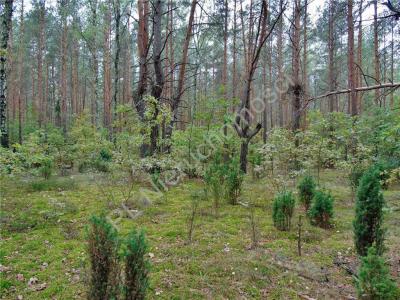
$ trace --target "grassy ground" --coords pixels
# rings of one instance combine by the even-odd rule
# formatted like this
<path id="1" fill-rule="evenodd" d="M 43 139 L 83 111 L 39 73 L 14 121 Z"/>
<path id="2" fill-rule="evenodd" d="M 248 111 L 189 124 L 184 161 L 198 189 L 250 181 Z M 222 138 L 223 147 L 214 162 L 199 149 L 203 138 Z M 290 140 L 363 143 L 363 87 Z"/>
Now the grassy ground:
<path id="1" fill-rule="evenodd" d="M 106 181 L 96 177 L 95 184 L 86 177 L 63 178 L 49 184 L 4 180 L 0 181 L 1 213 L 0 267 L 1 271 L 0 299 L 16 299 L 20 295 L 25 299 L 84 299 L 87 263 L 85 237 L 85 230 L 90 214 L 108 211 L 118 225 L 122 237 L 133 228 L 144 228 L 149 239 L 152 266 L 149 299 L 306 299 L 310 297 L 318 299 L 350 299 L 355 296 L 352 276 L 333 262 L 338 260 L 345 261 L 350 269 L 355 269 L 358 263 L 353 251 L 352 224 L 354 206 L 344 175 L 329 170 L 323 173 L 321 183 L 332 191 L 335 198 L 335 214 L 334 227 L 328 230 L 312 227 L 304 219 L 302 257 L 297 256 L 297 217 L 303 210 L 297 207 L 291 232 L 279 232 L 273 226 L 271 216 L 273 194 L 267 188 L 264 180 L 246 180 L 242 201 L 252 200 L 256 205 L 255 212 L 259 244 L 255 249 L 251 247 L 251 234 L 248 208 L 240 205 L 234 206 L 223 204 L 216 219 L 211 202 L 201 203 L 192 244 L 187 244 L 187 219 L 190 209 L 190 193 L 202 187 L 200 181 L 188 181 L 168 191 L 164 197 L 141 209 L 144 213 L 140 217 L 133 219 L 117 217 L 119 202 L 124 198 L 121 191 L 126 191 L 126 186 L 111 185 Z M 390 263 L 393 274 L 399 280 L 400 234 L 400 186 L 384 192 L 389 207 L 384 224 L 388 228 L 386 257 Z M 39 281 L 29 286 L 29 280 L 34 277 Z M 131 202 L 131 209 L 137 205 Z"/>

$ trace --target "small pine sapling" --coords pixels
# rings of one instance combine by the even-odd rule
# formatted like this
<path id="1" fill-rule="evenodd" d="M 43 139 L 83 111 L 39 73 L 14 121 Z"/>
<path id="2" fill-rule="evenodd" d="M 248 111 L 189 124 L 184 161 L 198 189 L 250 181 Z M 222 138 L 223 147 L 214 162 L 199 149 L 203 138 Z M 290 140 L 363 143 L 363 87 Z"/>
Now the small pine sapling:
<path id="1" fill-rule="evenodd" d="M 295 204 L 295 200 L 291 192 L 285 191 L 276 195 L 274 200 L 273 207 L 273 218 L 274 226 L 279 230 L 286 231 L 290 230 L 291 226 L 291 219 L 293 215 Z"/>
<path id="2" fill-rule="evenodd" d="M 124 300 L 141 300 L 145 299 L 146 294 L 149 284 L 148 274 L 150 268 L 150 264 L 146 258 L 148 247 L 144 232 L 143 231 L 137 232 L 132 230 L 128 237 L 126 249 L 124 254 L 125 262 L 125 279 Z"/>
<path id="3" fill-rule="evenodd" d="M 395 300 L 400 299 L 400 291 L 395 282 L 391 277 L 388 269 L 383 258 L 379 256 L 375 247 L 370 247 L 367 252 L 367 256 L 363 257 L 356 282 L 356 286 L 359 299 L 376 299 Z"/>
<path id="4" fill-rule="evenodd" d="M 306 213 L 308 211 L 311 205 L 311 203 L 315 193 L 316 185 L 314 180 L 312 176 L 305 176 L 300 182 L 298 185 L 299 197 L 300 202 L 301 202 L 304 207 Z"/>
<path id="5" fill-rule="evenodd" d="M 225 180 L 226 197 L 230 204 L 235 205 L 236 205 L 241 192 L 243 180 L 244 178 L 242 170 L 240 168 L 240 164 L 238 159 L 232 159 L 227 168 L 227 171 L 225 175 Z"/>
<path id="6" fill-rule="evenodd" d="M 117 233 L 111 224 L 107 220 L 105 216 L 92 216 L 90 220 L 91 225 L 88 234 L 88 250 L 90 265 L 90 280 L 89 285 L 88 298 L 92 300 L 105 299 L 113 299 L 117 296 L 118 276 L 119 272 L 117 255 L 119 243 Z"/>
<path id="7" fill-rule="evenodd" d="M 333 216 L 333 198 L 330 193 L 323 191 L 316 191 L 312 201 L 312 205 L 308 213 L 312 224 L 324 228 L 329 228 L 331 225 L 331 219 Z"/>
<path id="8" fill-rule="evenodd" d="M 378 169 L 373 167 L 366 171 L 360 180 L 360 183 L 357 190 L 355 215 L 355 219 L 353 222 L 353 226 L 356 250 L 359 255 L 363 256 L 367 255 L 367 251 L 369 247 L 374 246 L 380 255 L 383 251 L 384 230 L 382 229 L 384 200 L 381 190 L 381 184 L 379 178 L 380 174 Z"/>

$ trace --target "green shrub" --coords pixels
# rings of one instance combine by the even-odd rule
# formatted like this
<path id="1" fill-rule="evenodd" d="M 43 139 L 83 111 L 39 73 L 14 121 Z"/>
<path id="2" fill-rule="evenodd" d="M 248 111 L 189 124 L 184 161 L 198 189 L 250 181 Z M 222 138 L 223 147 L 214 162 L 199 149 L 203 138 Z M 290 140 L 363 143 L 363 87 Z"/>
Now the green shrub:
<path id="1" fill-rule="evenodd" d="M 43 178 L 48 179 L 49 179 L 52 174 L 53 167 L 53 163 L 51 159 L 44 159 L 41 164 L 40 168 L 39 169 L 39 173 Z"/>
<path id="2" fill-rule="evenodd" d="M 351 168 L 349 175 L 349 179 L 350 185 L 352 192 L 352 197 L 354 200 L 354 194 L 356 191 L 360 180 L 366 170 L 361 166 L 357 164 L 354 164 Z"/>
<path id="3" fill-rule="evenodd" d="M 221 153 L 216 153 L 213 157 L 206 170 L 204 175 L 204 179 L 206 186 L 206 190 L 207 194 L 211 192 L 214 202 L 214 207 L 217 212 L 220 200 L 223 195 L 225 180 L 224 173 L 225 175 L 225 168 L 222 157 Z"/>
<path id="4" fill-rule="evenodd" d="M 244 178 L 242 170 L 240 168 L 240 164 L 238 160 L 239 159 L 232 159 L 227 168 L 225 176 L 225 183 L 226 197 L 229 202 L 233 205 L 236 205 L 241 192 L 242 187 L 243 179 Z"/>
<path id="5" fill-rule="evenodd" d="M 355 219 L 353 225 L 355 244 L 356 249 L 359 255 L 365 256 L 369 247 L 375 245 L 378 253 L 382 253 L 383 247 L 384 232 L 381 227 L 383 222 L 383 215 L 384 199 L 381 190 L 381 186 L 379 178 L 379 170 L 376 168 L 371 168 L 367 171 L 366 171 L 360 180 L 359 188 L 357 189 Z"/>
<path id="6" fill-rule="evenodd" d="M 362 258 L 362 262 L 359 271 L 356 283 L 357 291 L 359 299 L 370 299 L 395 300 L 400 298 L 400 292 L 395 282 L 390 277 L 389 270 L 385 263 L 383 258 L 378 255 L 377 251 L 374 247 L 370 247 L 367 252 L 367 256 Z"/>
<path id="7" fill-rule="evenodd" d="M 143 232 L 132 231 L 128 237 L 127 246 L 124 257 L 125 257 L 125 300 L 140 300 L 145 299 L 146 294 L 149 284 L 148 276 L 150 265 L 148 261 L 145 257 L 148 251 L 148 246 Z"/>
<path id="8" fill-rule="evenodd" d="M 279 230 L 288 231 L 291 227 L 291 219 L 293 215 L 295 203 L 295 200 L 291 192 L 284 191 L 276 195 L 274 200 L 273 207 L 273 218 L 274 226 Z"/>
<path id="9" fill-rule="evenodd" d="M 113 299 L 117 296 L 118 278 L 118 239 L 116 231 L 104 216 L 92 216 L 90 220 L 91 226 L 87 237 L 88 243 L 88 250 L 90 265 L 90 277 L 88 297 L 90 299 L 96 300 L 101 299 Z"/>
<path id="10" fill-rule="evenodd" d="M 323 228 L 329 228 L 331 224 L 330 221 L 333 216 L 333 198 L 330 193 L 322 191 L 316 191 L 312 201 L 312 205 L 310 209 L 308 214 L 310 218 L 312 224 L 316 225 Z"/>
<path id="11" fill-rule="evenodd" d="M 75 180 L 74 180 L 70 178 L 52 178 L 48 179 L 36 179 L 29 183 L 27 189 L 27 190 L 31 192 L 48 191 L 67 190 L 71 190 L 75 189 L 77 185 Z"/>
<path id="12" fill-rule="evenodd" d="M 299 183 L 298 185 L 299 197 L 300 202 L 302 203 L 306 212 L 309 210 L 313 197 L 314 197 L 316 185 L 314 180 L 312 176 L 305 176 Z"/>

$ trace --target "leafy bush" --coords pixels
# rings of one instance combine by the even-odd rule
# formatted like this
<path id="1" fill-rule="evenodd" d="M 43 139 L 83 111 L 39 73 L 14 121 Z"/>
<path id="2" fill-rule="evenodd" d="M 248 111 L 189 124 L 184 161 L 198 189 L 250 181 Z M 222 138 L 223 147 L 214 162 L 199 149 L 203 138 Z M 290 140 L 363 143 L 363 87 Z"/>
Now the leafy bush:
<path id="1" fill-rule="evenodd" d="M 46 179 L 49 179 L 52 174 L 53 164 L 53 163 L 51 159 L 44 159 L 42 162 L 40 169 L 39 167 L 39 172 L 42 177 Z"/>
<path id="2" fill-rule="evenodd" d="M 333 198 L 330 193 L 322 191 L 316 191 L 312 201 L 312 205 L 310 209 L 308 214 L 311 220 L 312 224 L 316 225 L 323 228 L 329 228 L 331 224 L 330 225 L 330 221 L 333 216 Z"/>
<path id="3" fill-rule="evenodd" d="M 400 298 L 400 291 L 395 282 L 390 277 L 389 270 L 385 263 L 383 258 L 378 255 L 377 251 L 374 247 L 370 247 L 367 252 L 367 256 L 363 257 L 356 284 L 359 299 L 374 299 L 395 300 Z"/>
<path id="4" fill-rule="evenodd" d="M 150 265 L 145 257 L 148 251 L 148 246 L 143 231 L 139 232 L 134 231 L 130 233 L 127 242 L 127 247 L 124 255 L 125 259 L 125 299 L 130 300 L 140 300 L 145 299 L 146 293 L 149 283 L 148 276 Z"/>
<path id="5" fill-rule="evenodd" d="M 216 153 L 213 157 L 208 167 L 205 172 L 204 176 L 204 180 L 206 184 L 206 189 L 207 193 L 211 193 L 213 197 L 214 201 L 214 208 L 217 210 L 219 207 L 219 201 L 223 195 L 225 180 L 225 167 L 221 153 Z"/>
<path id="6" fill-rule="evenodd" d="M 276 195 L 274 200 L 273 207 L 273 219 L 274 225 L 277 229 L 281 230 L 286 231 L 290 230 L 291 226 L 291 219 L 293 215 L 295 204 L 295 200 L 291 192 L 284 191 Z"/>
<path id="7" fill-rule="evenodd" d="M 235 158 L 230 161 L 230 162 L 227 167 L 225 178 L 224 182 L 225 182 L 226 197 L 229 202 L 233 205 L 236 205 L 241 192 L 242 185 L 244 176 L 242 171 L 240 168 L 239 159 Z"/>
<path id="8" fill-rule="evenodd" d="M 359 186 L 357 190 L 355 219 L 353 223 L 356 250 L 360 256 L 365 256 L 369 247 L 375 245 L 378 253 L 382 253 L 383 247 L 384 232 L 381 227 L 383 222 L 383 215 L 384 199 L 381 190 L 381 186 L 379 178 L 379 170 L 376 168 L 371 168 L 366 171 L 360 180 Z"/>
<path id="9" fill-rule="evenodd" d="M 354 198 L 354 194 L 357 189 L 360 180 L 366 170 L 361 165 L 357 164 L 353 164 L 350 168 L 350 172 L 348 177 L 349 179 L 350 185 L 353 195 L 353 200 Z"/>
<path id="10" fill-rule="evenodd" d="M 118 274 L 118 248 L 119 244 L 116 230 L 111 225 L 104 216 L 93 216 L 90 220 L 91 226 L 87 237 L 88 243 L 88 249 L 90 265 L 89 299 L 97 300 L 100 299 L 113 299 L 117 296 Z"/>
<path id="11" fill-rule="evenodd" d="M 316 185 L 314 180 L 312 176 L 307 175 L 300 181 L 298 185 L 299 195 L 299 199 L 300 201 L 303 205 L 306 212 L 309 210 L 312 200 L 314 196 Z"/>

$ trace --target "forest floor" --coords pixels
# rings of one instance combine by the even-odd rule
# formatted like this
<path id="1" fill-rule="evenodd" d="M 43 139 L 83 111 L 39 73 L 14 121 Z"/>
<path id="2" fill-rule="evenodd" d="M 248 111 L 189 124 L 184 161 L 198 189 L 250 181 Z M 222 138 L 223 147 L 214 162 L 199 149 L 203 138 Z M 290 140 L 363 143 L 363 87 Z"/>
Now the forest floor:
<path id="1" fill-rule="evenodd" d="M 242 205 L 221 204 L 217 218 L 210 202 L 201 202 L 191 245 L 187 243 L 187 221 L 191 206 L 190 195 L 194 190 L 202 188 L 200 181 L 190 180 L 169 190 L 164 197 L 153 202 L 143 209 L 143 214 L 134 219 L 126 218 L 117 219 L 120 235 L 125 236 L 131 228 L 144 228 L 150 245 L 151 281 L 148 299 L 351 299 L 356 296 L 351 273 L 356 271 L 358 263 L 353 247 L 352 221 L 354 214 L 354 204 L 345 176 L 337 171 L 325 171 L 321 178 L 321 185 L 331 190 L 335 198 L 334 228 L 327 230 L 311 226 L 304 218 L 302 229 L 303 233 L 302 257 L 297 255 L 297 223 L 299 214 L 304 214 L 301 207 L 297 205 L 291 232 L 279 232 L 273 226 L 271 214 L 273 193 L 266 188 L 265 179 L 256 180 L 246 179 L 242 199 L 249 199 L 256 203 L 255 217 L 258 234 L 258 247 L 251 247 L 251 228 L 249 220 L 249 209 Z M 117 213 L 124 186 L 110 185 L 98 178 L 95 183 L 85 175 L 78 175 L 71 178 L 55 178 L 47 186 L 41 182 L 0 180 L 1 213 L 0 268 L 1 273 L 0 290 L 0 299 L 86 299 L 87 265 L 85 234 L 90 215 L 106 210 Z M 395 186 L 384 192 L 388 207 L 385 219 L 387 233 L 385 257 L 391 266 L 392 275 L 400 282 L 400 186 Z M 136 185 L 133 190 L 138 191 L 141 185 Z"/>

